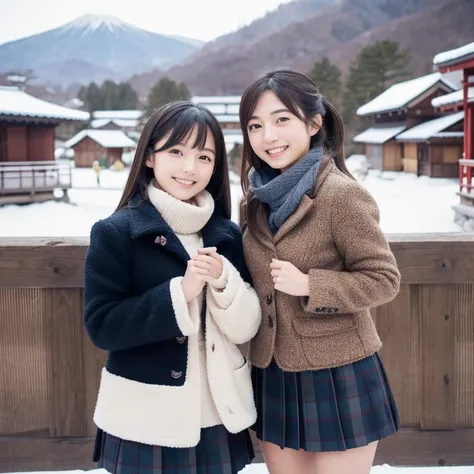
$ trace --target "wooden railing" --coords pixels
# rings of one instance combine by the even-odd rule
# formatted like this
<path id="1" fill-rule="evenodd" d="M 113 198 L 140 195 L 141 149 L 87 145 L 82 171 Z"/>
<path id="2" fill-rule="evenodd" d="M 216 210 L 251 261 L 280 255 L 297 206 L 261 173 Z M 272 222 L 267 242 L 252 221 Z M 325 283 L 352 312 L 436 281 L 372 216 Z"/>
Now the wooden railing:
<path id="1" fill-rule="evenodd" d="M 0 244 L 0 472 L 63 469 L 85 469 L 93 467 L 91 457 L 95 427 L 92 419 L 105 353 L 92 346 L 82 326 L 84 258 L 88 243 L 87 239 L 4 239 Z M 402 428 L 399 433 L 381 441 L 375 462 L 396 465 L 474 465 L 474 235 L 389 235 L 390 242 L 402 274 L 401 290 L 395 301 L 374 309 L 373 316 L 384 345 L 381 351 L 400 412 Z"/>
<path id="2" fill-rule="evenodd" d="M 39 161 L 35 162 L 4 162 L 0 163 L 0 195 L 22 194 L 26 193 L 31 194 L 50 191 L 57 189 L 65 190 L 71 188 L 72 184 L 72 177 L 71 164 L 68 162 L 58 162 Z"/>
<path id="3" fill-rule="evenodd" d="M 472 182 L 474 167 L 474 159 L 460 159 L 459 162 L 459 185 L 460 187 L 459 191 L 462 192 L 470 193 L 473 187 L 474 187 Z"/>

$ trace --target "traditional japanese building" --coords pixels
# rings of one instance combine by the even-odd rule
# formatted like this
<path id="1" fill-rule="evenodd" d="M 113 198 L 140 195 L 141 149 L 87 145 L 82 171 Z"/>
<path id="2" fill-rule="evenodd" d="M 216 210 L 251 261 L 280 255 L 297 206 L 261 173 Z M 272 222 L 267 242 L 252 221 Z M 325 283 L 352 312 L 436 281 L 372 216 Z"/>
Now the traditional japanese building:
<path id="1" fill-rule="evenodd" d="M 442 177 L 456 177 L 458 173 L 458 162 L 462 155 L 463 125 L 464 114 L 458 112 L 424 122 L 397 135 L 396 141 L 402 145 L 403 155 L 403 167 L 405 172 L 437 178 Z"/>
<path id="2" fill-rule="evenodd" d="M 48 200 L 53 198 L 53 191 L 58 188 L 66 191 L 71 185 L 70 163 L 59 163 L 55 161 L 54 151 L 55 147 L 55 128 L 62 123 L 83 123 L 89 120 L 89 113 L 64 107 L 33 97 L 17 87 L 0 87 L 0 203 L 16 203 Z"/>
<path id="3" fill-rule="evenodd" d="M 444 114 L 432 106 L 431 101 L 435 98 L 454 91 L 457 87 L 439 73 L 428 75 L 393 85 L 381 94 L 357 110 L 357 115 L 370 118 L 373 126 L 353 138 L 355 142 L 365 144 L 365 153 L 369 160 L 371 167 L 380 170 L 416 172 L 414 173 L 425 172 L 429 168 L 414 166 L 412 160 L 418 160 L 417 146 L 405 146 L 405 140 L 397 140 L 397 135 L 422 123 L 440 117 Z M 448 170 L 444 166 L 442 170 Z"/>
<path id="4" fill-rule="evenodd" d="M 138 140 L 142 124 L 143 111 L 139 110 L 100 110 L 92 113 L 92 120 L 90 124 L 90 128 L 100 130 L 117 130 L 121 131 L 134 140 Z"/>
<path id="5" fill-rule="evenodd" d="M 129 151 L 136 148 L 136 142 L 129 138 L 126 134 L 119 130 L 83 130 L 66 143 L 66 147 L 74 150 L 74 159 L 76 167 L 92 167 L 95 160 L 105 167 L 109 167 L 118 160 L 122 160 L 122 155 L 124 151 Z"/>
<path id="6" fill-rule="evenodd" d="M 435 69 L 444 74 L 459 72 L 462 78 L 462 88 L 454 93 L 439 98 L 432 103 L 438 110 L 461 110 L 464 117 L 464 123 L 463 132 L 464 138 L 463 153 L 458 165 L 459 187 L 460 204 L 455 206 L 455 219 L 464 229 L 474 230 L 474 195 L 472 191 L 474 187 L 473 181 L 474 173 L 474 42 L 459 48 L 437 54 L 433 61 Z"/>
<path id="7" fill-rule="evenodd" d="M 209 109 L 216 117 L 223 131 L 227 151 L 229 152 L 235 147 L 240 146 L 243 142 L 243 138 L 240 126 L 239 112 L 241 96 L 194 96 L 191 100 L 195 103 L 203 106 Z"/>

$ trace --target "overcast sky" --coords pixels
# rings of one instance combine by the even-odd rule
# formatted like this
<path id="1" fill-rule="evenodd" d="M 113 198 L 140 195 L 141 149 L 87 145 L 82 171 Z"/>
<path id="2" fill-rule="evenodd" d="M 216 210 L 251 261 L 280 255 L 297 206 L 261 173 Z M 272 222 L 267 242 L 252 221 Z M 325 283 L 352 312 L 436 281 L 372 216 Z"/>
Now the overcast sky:
<path id="1" fill-rule="evenodd" d="M 237 29 L 264 15 L 265 13 L 274 9 L 280 4 L 287 3 L 292 0 L 78 0 L 0 0 L 0 44 L 54 28 L 85 14 L 104 14 L 116 16 L 141 28 L 168 35 L 177 35 L 207 41 Z"/>

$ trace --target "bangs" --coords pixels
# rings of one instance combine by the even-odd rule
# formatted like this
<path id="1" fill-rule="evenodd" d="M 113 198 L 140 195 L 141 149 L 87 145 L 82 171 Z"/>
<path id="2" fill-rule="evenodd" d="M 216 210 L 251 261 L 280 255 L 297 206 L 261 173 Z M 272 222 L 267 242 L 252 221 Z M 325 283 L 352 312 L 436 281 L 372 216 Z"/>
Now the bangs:
<path id="1" fill-rule="evenodd" d="M 161 152 L 177 145 L 184 143 L 190 137 L 194 130 L 197 130 L 196 138 L 192 145 L 192 148 L 201 150 L 205 148 L 207 137 L 209 130 L 215 136 L 213 124 L 205 110 L 203 110 L 198 107 L 190 107 L 173 117 L 175 119 L 168 122 L 169 126 L 165 133 L 170 135 L 163 146 L 155 151 Z M 218 141 L 218 137 L 214 136 L 214 140 L 217 147 Z"/>
<path id="2" fill-rule="evenodd" d="M 297 93 L 282 84 L 274 77 L 269 79 L 265 77 L 261 81 L 256 83 L 253 89 L 247 90 L 242 109 L 244 112 L 241 117 L 242 125 L 246 128 L 250 119 L 256 108 L 258 102 L 262 94 L 267 91 L 272 91 L 291 113 L 297 117 L 302 121 L 306 123 L 307 119 L 297 107 L 298 99 Z"/>

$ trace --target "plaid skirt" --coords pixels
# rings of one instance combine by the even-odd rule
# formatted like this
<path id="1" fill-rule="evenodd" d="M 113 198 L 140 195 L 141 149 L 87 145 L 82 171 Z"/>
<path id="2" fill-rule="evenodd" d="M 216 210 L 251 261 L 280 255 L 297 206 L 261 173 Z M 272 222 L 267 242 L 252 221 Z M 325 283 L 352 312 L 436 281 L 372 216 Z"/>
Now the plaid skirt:
<path id="1" fill-rule="evenodd" d="M 386 374 L 378 354 L 374 354 L 360 361 L 336 368 L 292 373 L 283 371 L 273 361 L 267 369 L 252 368 L 252 376 L 258 419 L 252 429 L 256 431 L 257 438 L 284 447 L 313 452 L 338 451 L 364 446 L 374 441 L 379 440 L 397 431 L 399 426 L 399 419 L 393 395 L 388 382 Z"/>
<path id="2" fill-rule="evenodd" d="M 254 452 L 248 429 L 236 434 L 229 433 L 223 425 L 201 429 L 201 439 L 197 446 L 192 448 L 173 448 L 148 445 L 120 439 L 104 432 L 100 434 L 101 449 L 99 455 L 99 467 L 113 474 L 236 474 L 254 459 Z"/>

